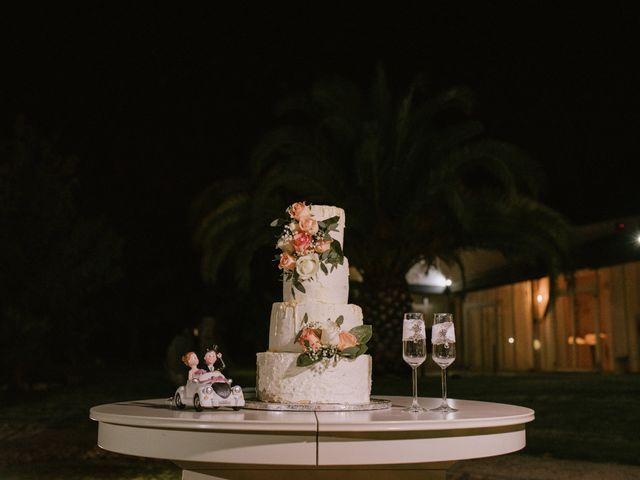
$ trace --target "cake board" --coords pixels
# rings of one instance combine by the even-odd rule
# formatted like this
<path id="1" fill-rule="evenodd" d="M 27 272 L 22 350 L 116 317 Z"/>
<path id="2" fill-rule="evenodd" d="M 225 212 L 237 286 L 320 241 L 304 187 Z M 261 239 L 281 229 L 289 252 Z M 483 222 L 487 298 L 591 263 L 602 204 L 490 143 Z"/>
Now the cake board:
<path id="1" fill-rule="evenodd" d="M 371 398 L 370 402 L 357 404 L 327 403 L 285 403 L 265 402 L 249 397 L 242 408 L 252 410 L 304 412 L 310 411 L 319 412 L 333 412 L 356 411 L 381 410 L 389 409 L 392 405 L 390 401 L 382 399 Z"/>

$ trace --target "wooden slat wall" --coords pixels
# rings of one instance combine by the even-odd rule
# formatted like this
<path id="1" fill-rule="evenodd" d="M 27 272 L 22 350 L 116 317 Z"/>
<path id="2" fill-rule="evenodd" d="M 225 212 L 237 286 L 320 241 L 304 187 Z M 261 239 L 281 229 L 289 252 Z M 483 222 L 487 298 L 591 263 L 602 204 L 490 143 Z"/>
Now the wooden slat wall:
<path id="1" fill-rule="evenodd" d="M 582 270 L 575 273 L 578 279 L 576 293 L 569 288 L 563 278 L 559 283 L 560 292 L 551 314 L 540 323 L 540 369 L 551 371 L 584 368 L 587 352 L 593 351 L 593 370 L 640 372 L 640 261 L 596 270 Z M 458 309 L 461 320 L 460 330 L 464 335 L 463 357 L 458 364 L 473 371 L 527 371 L 535 368 L 534 331 L 534 317 L 540 309 L 535 300 L 536 292 L 544 292 L 549 279 L 539 279 L 468 293 Z M 598 343 L 594 348 L 569 343 L 569 338 L 578 336 L 580 311 L 588 312 L 589 318 L 583 319 L 583 325 L 593 325 Z M 514 339 L 514 343 L 508 343 L 509 336 Z"/>

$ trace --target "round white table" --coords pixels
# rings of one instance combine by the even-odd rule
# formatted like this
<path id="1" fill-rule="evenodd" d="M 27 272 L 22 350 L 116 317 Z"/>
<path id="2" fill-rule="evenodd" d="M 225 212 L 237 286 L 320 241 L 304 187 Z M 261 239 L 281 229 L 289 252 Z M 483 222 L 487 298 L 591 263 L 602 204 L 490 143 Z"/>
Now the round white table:
<path id="1" fill-rule="evenodd" d="M 253 479 L 269 480 L 282 478 L 372 480 L 376 478 L 409 480 L 444 479 L 448 468 L 457 460 L 494 456 L 517 451 L 525 446 L 525 424 L 535 419 L 533 410 L 513 405 L 450 399 L 449 403 L 460 411 L 453 413 L 428 412 L 417 414 L 402 412 L 402 408 L 411 404 L 411 397 L 379 396 L 392 402 L 391 409 L 353 412 L 287 412 L 252 410 L 206 410 L 202 412 L 172 409 L 168 399 L 123 402 L 92 407 L 90 418 L 99 422 L 98 445 L 105 450 L 124 454 L 170 460 L 183 469 L 183 479 L 195 480 L 228 479 L 240 480 Z M 440 398 L 419 398 L 422 407 L 433 408 L 439 404 Z"/>

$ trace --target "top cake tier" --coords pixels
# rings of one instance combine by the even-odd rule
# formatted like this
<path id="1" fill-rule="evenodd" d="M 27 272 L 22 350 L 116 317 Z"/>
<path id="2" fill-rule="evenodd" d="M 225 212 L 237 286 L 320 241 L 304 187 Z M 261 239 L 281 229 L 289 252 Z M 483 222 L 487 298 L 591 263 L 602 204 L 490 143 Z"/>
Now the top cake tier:
<path id="1" fill-rule="evenodd" d="M 288 218 L 274 220 L 271 225 L 284 228 L 275 246 L 281 251 L 278 257 L 283 280 L 283 301 L 300 303 L 313 302 L 332 304 L 347 304 L 349 288 L 348 280 L 349 270 L 348 261 L 344 255 L 342 246 L 344 241 L 345 213 L 343 209 L 334 206 L 320 205 L 308 205 L 304 202 L 296 202 L 287 208 Z"/>
<path id="2" fill-rule="evenodd" d="M 293 301 L 301 303 L 312 302 L 317 302 L 333 304 L 346 304 L 348 300 L 349 287 L 348 282 L 349 267 L 348 260 L 344 257 L 343 264 L 334 268 L 328 267 L 328 273 L 324 273 L 320 268 L 313 277 L 303 282 L 304 292 L 295 289 L 291 281 L 286 279 L 283 283 L 283 301 L 288 302 Z M 312 218 L 319 222 L 335 217 L 339 217 L 336 229 L 330 232 L 331 238 L 339 242 L 342 249 L 344 240 L 345 218 L 345 213 L 342 208 L 324 205 L 312 205 L 308 207 Z"/>

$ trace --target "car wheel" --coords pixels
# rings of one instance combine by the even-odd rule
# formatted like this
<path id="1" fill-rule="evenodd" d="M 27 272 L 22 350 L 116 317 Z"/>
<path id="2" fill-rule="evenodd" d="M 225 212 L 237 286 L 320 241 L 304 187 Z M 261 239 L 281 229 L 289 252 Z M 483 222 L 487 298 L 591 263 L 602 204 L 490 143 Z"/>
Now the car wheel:
<path id="1" fill-rule="evenodd" d="M 238 406 L 234 406 L 233 408 L 232 406 L 233 410 L 238 411 L 242 408 Z"/>
<path id="2" fill-rule="evenodd" d="M 203 409 L 202 404 L 201 406 L 200 398 L 198 394 L 195 394 L 194 399 L 194 407 L 196 410 L 197 411 L 202 411 Z"/>
<path id="3" fill-rule="evenodd" d="M 174 406 L 178 409 L 183 409 L 185 408 L 185 404 L 182 401 L 179 393 L 177 391 L 174 397 Z"/>

